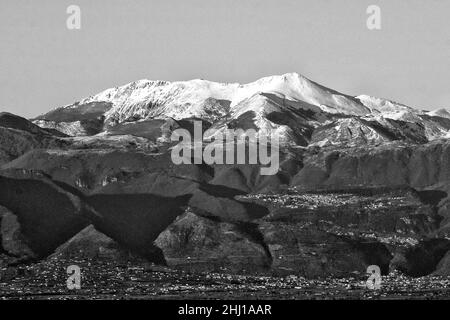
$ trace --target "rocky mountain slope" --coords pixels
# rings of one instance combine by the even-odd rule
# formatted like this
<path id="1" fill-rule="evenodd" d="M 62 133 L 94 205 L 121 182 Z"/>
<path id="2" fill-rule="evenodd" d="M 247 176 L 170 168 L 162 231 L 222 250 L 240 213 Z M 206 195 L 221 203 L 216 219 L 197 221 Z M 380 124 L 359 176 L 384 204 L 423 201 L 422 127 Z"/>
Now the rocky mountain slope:
<path id="1" fill-rule="evenodd" d="M 44 148 L 63 148 L 67 143 L 60 137 L 66 136 L 63 134 L 55 130 L 45 129 L 38 126 L 21 117 L 8 113 L 2 112 L 4 113 L 0 113 L 0 164 L 6 163 L 33 149 Z"/>

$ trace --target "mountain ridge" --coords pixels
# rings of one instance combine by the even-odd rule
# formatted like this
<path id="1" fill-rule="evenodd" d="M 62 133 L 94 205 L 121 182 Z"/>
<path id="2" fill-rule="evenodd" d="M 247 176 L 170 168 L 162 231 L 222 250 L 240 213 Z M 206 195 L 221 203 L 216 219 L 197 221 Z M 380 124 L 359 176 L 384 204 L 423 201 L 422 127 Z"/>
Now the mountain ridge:
<path id="1" fill-rule="evenodd" d="M 246 84 L 232 83 L 223 83 L 199 79 L 183 81 L 167 81 L 143 79 L 120 86 L 107 89 L 70 105 L 57 108 L 34 119 L 34 123 L 42 127 L 57 130 L 71 136 L 88 136 L 104 133 L 110 134 L 115 131 L 114 127 L 127 125 L 127 133 L 139 135 L 140 129 L 133 132 L 132 125 L 142 128 L 141 123 L 145 121 L 166 120 L 201 119 L 210 123 L 212 128 L 220 131 L 237 125 L 242 129 L 253 128 L 258 131 L 258 135 L 279 135 L 283 144 L 308 146 L 311 142 L 315 145 L 342 144 L 347 138 L 341 140 L 339 134 L 334 134 L 345 126 L 349 132 L 355 132 L 362 137 L 361 142 L 379 143 L 399 139 L 422 142 L 450 136 L 450 113 L 443 109 L 427 112 L 416 109 L 392 100 L 365 95 L 351 96 L 323 86 L 297 73 L 287 73 L 280 75 L 268 76 Z M 314 131 L 323 131 L 324 127 L 334 123 L 338 124 L 328 133 L 336 138 L 320 141 L 313 139 Z M 380 136 L 374 133 L 369 127 L 377 127 L 385 133 Z M 368 121 L 374 125 L 361 129 L 361 123 Z M 351 117 L 355 121 L 343 121 L 339 119 Z M 165 140 L 168 138 L 156 137 L 154 140 Z"/>

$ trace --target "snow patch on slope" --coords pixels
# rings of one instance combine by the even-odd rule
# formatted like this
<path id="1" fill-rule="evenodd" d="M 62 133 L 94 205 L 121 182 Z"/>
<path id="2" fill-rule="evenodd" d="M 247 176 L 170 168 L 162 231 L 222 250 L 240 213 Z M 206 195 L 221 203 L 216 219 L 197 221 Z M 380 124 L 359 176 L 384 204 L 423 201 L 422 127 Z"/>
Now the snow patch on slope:
<path id="1" fill-rule="evenodd" d="M 417 116 L 424 113 L 418 110 L 391 100 L 364 95 L 361 95 L 356 97 L 361 103 L 370 109 L 372 115 L 375 116 L 379 115 L 385 118 L 389 118 L 395 120 L 399 120 L 413 122 L 422 120 Z"/>

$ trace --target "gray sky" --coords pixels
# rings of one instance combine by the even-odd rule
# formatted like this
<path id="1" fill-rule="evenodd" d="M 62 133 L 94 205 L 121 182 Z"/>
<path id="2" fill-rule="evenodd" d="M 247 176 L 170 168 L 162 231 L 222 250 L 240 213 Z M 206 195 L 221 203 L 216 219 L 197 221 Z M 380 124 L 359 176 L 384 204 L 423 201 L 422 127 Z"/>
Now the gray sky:
<path id="1" fill-rule="evenodd" d="M 143 78 L 166 80 L 184 80 L 199 78 L 223 82 L 249 82 L 264 76 L 289 72 L 298 72 L 326 86 L 351 95 L 366 94 L 389 98 L 416 107 L 427 109 L 450 106 L 450 0 L 278 0 L 69 0 L 0 0 L 0 109 L 29 117 L 35 116 L 55 107 L 70 103 L 105 89 Z M 366 7 L 371 4 L 380 5 L 382 12 L 382 30 L 370 32 L 366 27 Z M 82 13 L 82 28 L 78 32 L 66 29 L 66 8 L 71 4 L 80 5 Z"/>

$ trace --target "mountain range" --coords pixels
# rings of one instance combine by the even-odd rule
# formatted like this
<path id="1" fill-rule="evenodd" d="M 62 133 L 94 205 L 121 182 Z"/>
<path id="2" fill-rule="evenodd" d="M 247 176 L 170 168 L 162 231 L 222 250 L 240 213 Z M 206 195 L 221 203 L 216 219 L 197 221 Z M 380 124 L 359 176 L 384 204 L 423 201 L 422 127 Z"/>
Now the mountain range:
<path id="1" fill-rule="evenodd" d="M 449 136 L 450 126 L 450 113 L 444 109 L 433 111 L 421 111 L 393 101 L 362 95 L 353 97 L 322 86 L 295 72 L 282 75 L 266 77 L 248 84 L 228 83 L 219 83 L 203 80 L 193 80 L 176 82 L 141 80 L 119 87 L 111 88 L 67 106 L 57 108 L 36 118 L 33 122 L 41 127 L 55 129 L 72 136 L 82 136 L 102 133 L 115 135 L 125 133 L 148 137 L 150 128 L 157 129 L 153 138 L 157 140 L 162 121 L 179 121 L 185 119 L 201 119 L 219 130 L 225 127 L 258 129 L 259 134 L 269 135 L 276 132 L 285 144 L 302 146 L 315 145 L 321 146 L 345 143 L 382 143 L 387 141 L 402 140 L 420 143 Z"/>
<path id="2" fill-rule="evenodd" d="M 410 276 L 450 275 L 450 113 L 445 109 L 424 111 L 385 99 L 364 95 L 350 96 L 322 86 L 296 73 L 262 78 L 249 84 L 223 83 L 199 80 L 173 82 L 141 80 L 107 90 L 29 120 L 9 113 L 0 113 L 0 264 L 15 265 L 65 256 L 95 259 L 125 259 L 138 264 L 141 259 L 179 269 L 280 274 L 297 274 L 308 277 L 349 276 L 357 272 L 364 274 L 368 265 L 379 265 L 383 273 L 398 270 Z M 255 129 L 258 135 L 277 135 L 281 137 L 280 168 L 274 176 L 261 176 L 259 165 L 175 164 L 171 161 L 171 134 L 177 127 L 193 131 L 193 121 L 202 121 L 204 129 Z"/>

